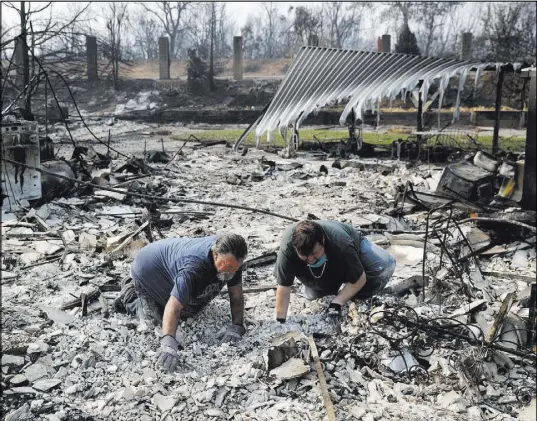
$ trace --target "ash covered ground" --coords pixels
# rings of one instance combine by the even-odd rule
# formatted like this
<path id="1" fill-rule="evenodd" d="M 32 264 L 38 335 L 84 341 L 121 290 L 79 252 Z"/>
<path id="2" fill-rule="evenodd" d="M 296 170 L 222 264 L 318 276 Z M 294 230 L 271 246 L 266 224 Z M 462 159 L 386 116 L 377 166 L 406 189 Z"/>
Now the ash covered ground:
<path id="1" fill-rule="evenodd" d="M 436 288 L 428 287 L 422 303 L 418 287 L 407 280 L 421 275 L 426 211 L 407 208 L 402 218 L 391 217 L 400 187 L 410 180 L 417 191 L 435 191 L 443 165 L 419 164 L 410 168 L 402 161 L 350 158 L 343 169 L 333 168 L 333 159 L 300 152 L 294 160 L 254 149 L 242 157 L 224 145 L 205 147 L 189 142 L 171 163 L 148 163 L 155 170 L 145 176 L 125 166 L 127 159 L 112 152 L 112 160 L 103 166 L 91 152 L 83 156 L 92 177 L 107 186 L 150 195 L 208 201 L 265 209 L 297 220 L 313 216 L 351 223 L 395 256 L 398 265 L 390 285 L 397 292 L 367 303 L 355 302 L 346 309 L 342 335 L 334 335 L 324 323 L 322 313 L 330 298 L 308 303 L 295 283 L 286 325 L 275 321 L 272 264 L 246 268 L 244 278 L 246 335 L 236 346 L 220 345 L 214 336 L 231 321 L 226 291 L 196 317 L 180 324 L 186 346 L 177 373 L 164 375 L 152 363 L 158 344 L 158 329 L 142 329 L 136 319 L 114 310 L 113 303 L 137 250 L 152 239 L 234 232 L 247 238 L 250 259 L 277 250 L 281 234 L 291 221 L 260 213 L 216 206 L 158 201 L 161 222 L 151 224 L 151 238 L 140 227 L 148 200 L 90 188 L 73 190 L 69 195 L 35 207 L 28 205 L 2 216 L 2 410 L 6 420 L 322 420 L 327 418 L 318 377 L 309 354 L 307 336 L 314 335 L 338 420 L 437 420 L 535 419 L 535 354 L 526 348 L 529 286 L 535 275 L 535 231 L 521 229 L 506 239 L 501 229 L 466 224 L 463 231 L 470 242 L 495 241 L 493 252 L 479 254 L 461 278 L 449 263 Z M 113 129 L 112 148 L 137 159 L 162 148 L 160 137 L 145 135 L 157 126 L 120 122 Z M 461 339 L 435 335 L 435 329 L 417 330 L 411 320 L 434 319 L 442 316 L 455 318 L 466 327 L 454 327 L 451 319 L 443 328 L 467 337 L 470 329 L 477 339 L 471 344 Z M 282 370 L 268 367 L 267 353 L 291 337 L 297 348 L 290 365 Z M 485 341 L 508 294 L 515 293 L 506 316 L 490 344 Z M 440 266 L 440 243 L 429 245 L 425 256 L 429 266 Z M 167 138 L 163 145 L 170 158 L 184 143 Z M 57 155 L 70 159 L 74 148 L 64 140 Z M 74 138 L 89 137 L 82 127 L 73 129 Z M 460 247 L 461 239 L 452 228 L 452 247 Z M 87 294 L 87 314 L 83 315 L 80 294 Z M 109 128 L 95 124 L 95 132 L 102 137 Z M 106 146 L 94 144 L 94 150 L 106 155 Z M 50 137 L 60 140 L 66 137 L 60 131 Z M 484 275 L 476 276 L 476 259 Z M 492 345 L 503 346 L 507 351 L 495 350 Z"/>

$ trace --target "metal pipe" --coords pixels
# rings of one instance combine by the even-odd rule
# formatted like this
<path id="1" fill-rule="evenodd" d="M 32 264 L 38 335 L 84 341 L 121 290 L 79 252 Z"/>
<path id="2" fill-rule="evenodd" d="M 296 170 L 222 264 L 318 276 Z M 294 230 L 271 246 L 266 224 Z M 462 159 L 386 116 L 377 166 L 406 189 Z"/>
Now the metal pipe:
<path id="1" fill-rule="evenodd" d="M 492 154 L 494 155 L 498 153 L 499 147 L 499 138 L 500 120 L 501 110 L 502 90 L 504 78 L 504 71 L 503 66 L 500 69 L 496 86 L 495 116 L 493 136 L 492 147 Z"/>

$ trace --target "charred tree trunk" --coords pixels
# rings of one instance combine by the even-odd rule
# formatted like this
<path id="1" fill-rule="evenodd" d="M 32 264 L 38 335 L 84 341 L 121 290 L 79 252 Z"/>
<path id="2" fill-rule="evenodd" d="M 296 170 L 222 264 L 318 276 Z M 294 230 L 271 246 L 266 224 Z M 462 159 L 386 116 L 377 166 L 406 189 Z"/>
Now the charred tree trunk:
<path id="1" fill-rule="evenodd" d="M 27 36 L 27 17 L 25 7 L 25 2 L 21 2 L 20 16 L 21 24 L 21 35 L 20 33 L 22 52 L 23 79 L 23 87 L 27 86 L 30 81 L 30 65 L 28 49 Z M 26 101 L 25 107 L 28 112 L 31 113 L 31 101 L 29 95 Z"/>
<path id="2" fill-rule="evenodd" d="M 210 46 L 210 60 L 209 67 L 208 82 L 210 91 L 215 91 L 214 76 L 214 48 L 215 26 L 215 5 L 214 1 L 211 5 L 211 23 Z"/>

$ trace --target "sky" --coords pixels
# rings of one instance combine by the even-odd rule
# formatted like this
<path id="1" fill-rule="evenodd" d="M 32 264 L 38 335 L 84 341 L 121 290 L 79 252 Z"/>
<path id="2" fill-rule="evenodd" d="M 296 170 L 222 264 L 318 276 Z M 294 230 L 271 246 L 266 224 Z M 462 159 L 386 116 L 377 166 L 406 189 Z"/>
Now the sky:
<path id="1" fill-rule="evenodd" d="M 234 20 L 235 25 L 235 35 L 240 35 L 240 28 L 244 26 L 247 20 L 250 15 L 258 15 L 262 13 L 262 7 L 261 2 L 226 2 L 226 8 L 229 16 Z M 363 21 L 364 28 L 361 34 L 362 38 L 374 40 L 383 34 L 388 33 L 392 35 L 392 40 L 396 35 L 394 29 L 387 24 L 367 15 Z M 105 2 L 91 2 L 89 15 L 97 17 L 97 21 L 93 26 L 98 31 L 105 31 L 104 19 L 98 19 L 102 8 Z M 2 4 L 1 8 L 2 14 L 2 20 L 6 25 L 10 26 L 18 21 L 18 13 Z M 320 5 L 320 2 L 313 2 L 274 2 L 280 13 L 286 15 L 290 6 L 296 7 L 301 6 L 310 6 L 316 3 Z M 52 2 L 53 6 L 54 14 L 59 16 L 65 13 L 72 12 L 73 2 Z M 468 2 L 464 7 L 463 17 L 470 18 L 472 8 L 476 3 Z M 46 4 L 46 2 L 31 2 L 32 10 Z M 77 6 L 80 7 L 88 2 L 77 2 Z M 15 2 L 18 6 L 20 2 Z"/>
<path id="2" fill-rule="evenodd" d="M 241 35 L 240 30 L 246 23 L 249 16 L 253 16 L 260 15 L 263 11 L 261 2 L 225 2 L 228 16 L 233 19 L 234 27 L 234 35 Z M 361 37 L 373 40 L 384 33 L 386 25 L 377 22 L 373 22 L 362 30 Z M 105 32 L 104 19 L 99 19 L 100 12 L 105 2 L 90 2 L 91 11 L 89 15 L 97 18 L 97 22 L 93 23 L 93 28 L 99 32 Z M 2 14 L 2 22 L 9 26 L 16 24 L 20 19 L 16 11 L 2 4 L 1 8 Z M 287 16 L 290 6 L 296 8 L 299 6 L 310 6 L 315 3 L 321 4 L 318 2 L 305 2 L 274 2 L 274 5 L 279 9 L 279 13 L 283 14 Z M 54 15 L 61 15 L 72 12 L 73 3 L 69 2 L 63 2 L 53 2 Z M 32 2 L 31 9 L 36 9 L 47 4 L 46 2 Z M 81 7 L 88 2 L 77 2 L 77 6 Z M 18 8 L 20 2 L 15 2 Z"/>
<path id="3" fill-rule="evenodd" d="M 245 24 L 249 14 L 256 14 L 261 12 L 261 2 L 226 2 L 229 13 L 236 21 L 236 26 L 239 28 Z M 2 19 L 8 25 L 12 22 L 16 22 L 18 19 L 18 13 L 2 4 Z M 295 7 L 302 5 L 306 6 L 311 4 L 311 2 L 276 2 L 277 6 L 282 12 L 287 10 L 291 5 Z M 73 3 L 67 2 L 54 2 L 54 9 L 63 12 L 68 11 Z M 47 3 L 37 2 L 32 2 L 32 8 L 36 8 L 40 5 L 44 5 Z M 99 9 L 98 4 L 99 2 L 92 2 L 93 6 L 97 6 L 95 10 Z M 15 2 L 18 6 L 19 2 Z"/>
<path id="4" fill-rule="evenodd" d="M 230 17 L 234 19 L 237 33 L 234 35 L 240 35 L 240 28 L 245 25 L 246 22 L 249 15 L 256 15 L 261 13 L 261 2 L 226 2 L 226 8 Z M 2 4 L 2 20 L 8 25 L 17 22 L 19 18 L 18 13 Z M 312 2 L 275 2 L 276 7 L 277 6 L 281 13 L 286 14 L 290 6 L 296 7 L 301 6 L 310 6 Z M 53 2 L 54 6 L 54 10 L 60 13 L 64 13 L 72 8 L 72 3 L 68 2 Z M 93 3 L 91 7 L 95 10 L 95 15 L 97 15 L 100 8 L 99 2 L 91 2 Z M 44 5 L 47 3 L 37 2 L 32 2 L 32 8 L 36 8 L 40 5 Z"/>

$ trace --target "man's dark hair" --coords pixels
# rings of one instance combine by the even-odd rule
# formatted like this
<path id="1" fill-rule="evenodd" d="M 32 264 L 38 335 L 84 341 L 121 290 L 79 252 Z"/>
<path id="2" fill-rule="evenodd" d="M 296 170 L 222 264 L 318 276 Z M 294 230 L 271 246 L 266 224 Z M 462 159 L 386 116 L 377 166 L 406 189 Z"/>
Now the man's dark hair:
<path id="1" fill-rule="evenodd" d="M 310 255 L 313 251 L 315 244 L 318 243 L 324 245 L 324 233 L 320 225 L 310 220 L 306 220 L 298 223 L 295 228 L 292 235 L 292 244 L 300 255 L 305 256 Z"/>
<path id="2" fill-rule="evenodd" d="M 246 258 L 247 252 L 247 245 L 245 240 L 242 236 L 235 234 L 224 234 L 218 238 L 216 242 L 213 247 L 213 251 L 220 254 L 232 254 L 235 258 L 237 260 L 241 262 Z"/>

